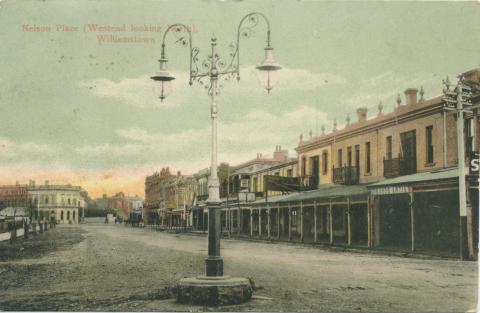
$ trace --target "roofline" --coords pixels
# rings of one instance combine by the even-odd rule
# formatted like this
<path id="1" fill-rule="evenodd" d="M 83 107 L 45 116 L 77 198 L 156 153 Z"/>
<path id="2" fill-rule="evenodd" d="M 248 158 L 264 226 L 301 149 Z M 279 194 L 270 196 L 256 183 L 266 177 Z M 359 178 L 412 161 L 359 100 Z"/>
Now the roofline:
<path id="1" fill-rule="evenodd" d="M 332 132 L 325 136 L 311 142 L 307 142 L 295 148 L 298 154 L 316 148 L 320 148 L 333 142 L 351 137 L 357 136 L 375 129 L 390 127 L 394 124 L 401 123 L 410 120 L 415 119 L 444 111 L 443 110 L 442 101 L 434 102 L 433 101 L 441 99 L 441 95 L 437 97 L 426 101 L 432 101 L 433 103 L 420 108 L 415 109 L 399 114 L 395 111 L 383 116 L 383 119 L 374 123 L 364 125 L 355 129 L 351 129 L 345 128 L 336 132 Z M 384 117 L 390 114 L 390 117 L 386 118 Z"/>

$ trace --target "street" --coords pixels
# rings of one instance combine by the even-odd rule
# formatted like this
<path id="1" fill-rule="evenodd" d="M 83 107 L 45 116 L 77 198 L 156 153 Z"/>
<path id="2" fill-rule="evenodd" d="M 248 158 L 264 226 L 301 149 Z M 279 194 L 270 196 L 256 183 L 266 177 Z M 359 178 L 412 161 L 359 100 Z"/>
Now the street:
<path id="1" fill-rule="evenodd" d="M 477 289 L 477 263 L 452 260 L 406 258 L 372 254 L 350 253 L 300 245 L 232 240 L 222 240 L 222 248 L 226 275 L 248 277 L 255 281 L 254 299 L 246 304 L 213 308 L 194 307 L 177 304 L 174 299 L 174 287 L 179 278 L 202 275 L 208 242 L 204 236 L 180 235 L 118 225 L 95 223 L 86 224 L 60 226 L 27 241 L 19 239 L 15 245 L 0 242 L 0 310 L 122 311 L 311 311 L 344 312 L 463 312 L 475 309 Z"/>

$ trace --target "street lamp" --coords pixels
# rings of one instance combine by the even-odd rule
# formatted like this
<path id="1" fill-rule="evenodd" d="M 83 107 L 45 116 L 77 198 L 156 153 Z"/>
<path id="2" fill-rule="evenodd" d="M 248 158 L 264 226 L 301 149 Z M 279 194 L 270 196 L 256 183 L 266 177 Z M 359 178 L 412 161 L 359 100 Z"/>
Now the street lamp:
<path id="1" fill-rule="evenodd" d="M 211 52 L 203 62 L 199 62 L 199 48 L 193 46 L 190 28 L 183 24 L 174 24 L 168 27 L 163 36 L 160 63 L 160 70 L 150 78 L 156 83 L 158 95 L 162 102 L 167 96 L 170 90 L 170 82 L 176 78 L 168 72 L 165 40 L 168 32 L 181 33 L 186 33 L 177 39 L 176 43 L 188 48 L 190 53 L 189 64 L 189 85 L 192 85 L 194 81 L 205 87 L 211 99 L 211 161 L 210 174 L 208 180 L 208 198 L 207 202 L 208 210 L 208 256 L 206 260 L 206 274 L 203 278 L 218 281 L 229 278 L 223 275 L 223 261 L 220 255 L 220 206 L 219 181 L 217 171 L 217 96 L 219 92 L 219 78 L 224 77 L 226 81 L 234 77 L 240 81 L 240 38 L 250 38 L 254 33 L 254 29 L 262 19 L 267 25 L 265 56 L 265 60 L 255 68 L 261 72 L 261 82 L 269 94 L 274 86 L 276 73 L 282 67 L 273 60 L 273 48 L 270 41 L 270 23 L 263 13 L 253 12 L 243 17 L 238 25 L 236 43 L 230 44 L 231 51 L 229 55 L 230 59 L 227 63 L 216 51 L 217 40 L 214 35 L 211 39 Z M 187 301 L 198 302 L 203 300 L 185 299 Z"/>

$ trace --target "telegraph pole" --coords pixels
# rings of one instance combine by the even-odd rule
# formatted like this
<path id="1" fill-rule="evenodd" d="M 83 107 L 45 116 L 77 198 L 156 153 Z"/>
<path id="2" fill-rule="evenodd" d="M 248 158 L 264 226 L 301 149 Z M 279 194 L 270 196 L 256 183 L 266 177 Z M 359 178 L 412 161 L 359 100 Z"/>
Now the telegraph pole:
<path id="1" fill-rule="evenodd" d="M 450 90 L 450 83 L 447 76 L 447 78 L 444 82 L 445 87 L 444 92 L 445 95 L 444 100 L 445 109 L 456 111 L 457 119 L 456 127 L 457 133 L 457 156 L 458 160 L 459 192 L 460 233 L 460 256 L 462 260 L 469 259 L 469 246 L 467 212 L 467 204 L 466 193 L 467 195 L 466 182 L 465 155 L 464 132 L 464 106 L 471 106 L 471 96 L 472 98 L 471 88 L 464 83 L 464 78 L 460 76 L 455 90 Z"/>

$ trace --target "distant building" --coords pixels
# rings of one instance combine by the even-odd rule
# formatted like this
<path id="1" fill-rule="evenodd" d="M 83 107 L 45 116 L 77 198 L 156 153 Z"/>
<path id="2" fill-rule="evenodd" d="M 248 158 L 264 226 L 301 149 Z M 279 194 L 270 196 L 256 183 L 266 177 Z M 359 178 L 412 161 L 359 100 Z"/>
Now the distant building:
<path id="1" fill-rule="evenodd" d="M 128 200 L 124 193 L 122 192 L 118 192 L 113 196 L 108 198 L 108 208 L 110 208 L 116 211 L 116 213 L 121 215 L 124 217 L 128 216 L 129 212 L 129 205 Z"/>
<path id="2" fill-rule="evenodd" d="M 80 186 L 64 185 L 50 185 L 48 180 L 42 185 L 36 185 L 34 180 L 30 182 L 27 188 L 28 192 L 28 198 L 29 206 L 33 208 L 33 219 L 41 219 L 54 220 L 58 223 L 63 223 L 74 224 L 78 223 L 80 219 L 86 204 L 82 196 L 83 190 Z"/>
<path id="3" fill-rule="evenodd" d="M 140 197 L 136 195 L 134 196 L 129 196 L 127 197 L 128 209 L 128 213 L 137 212 L 142 212 L 143 210 L 143 206 L 144 202 L 143 198 Z"/>
<path id="4" fill-rule="evenodd" d="M 18 182 L 14 185 L 6 185 L 0 186 L 0 208 L 26 206 L 28 199 L 27 185 L 20 185 Z"/>
<path id="5" fill-rule="evenodd" d="M 167 181 L 171 180 L 173 176 L 170 172 L 169 167 L 163 168 L 160 172 L 156 172 L 150 176 L 147 176 L 145 180 L 145 191 L 144 214 L 144 220 L 146 224 L 160 224 L 160 210 L 165 207 L 165 195 L 166 190 L 165 188 Z"/>

